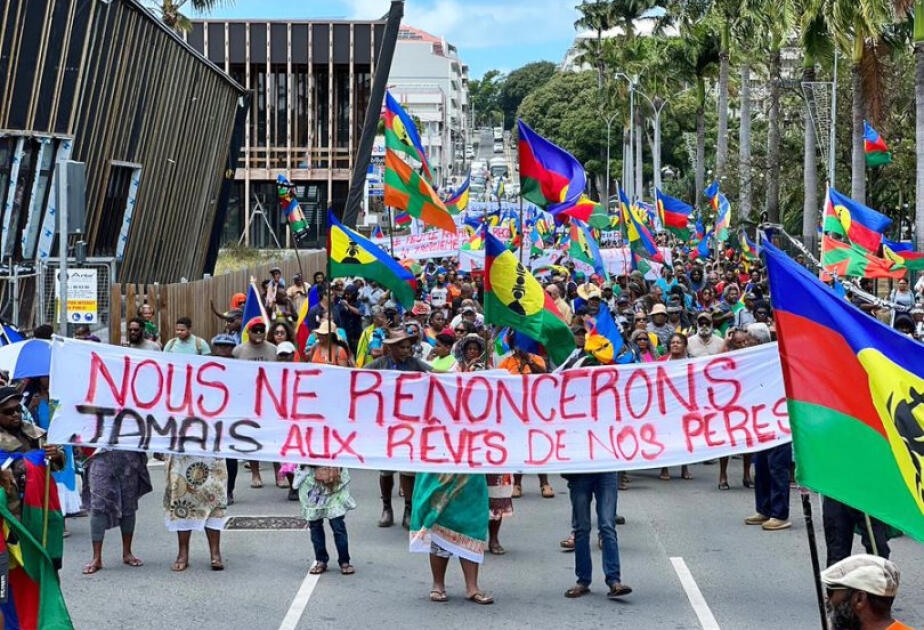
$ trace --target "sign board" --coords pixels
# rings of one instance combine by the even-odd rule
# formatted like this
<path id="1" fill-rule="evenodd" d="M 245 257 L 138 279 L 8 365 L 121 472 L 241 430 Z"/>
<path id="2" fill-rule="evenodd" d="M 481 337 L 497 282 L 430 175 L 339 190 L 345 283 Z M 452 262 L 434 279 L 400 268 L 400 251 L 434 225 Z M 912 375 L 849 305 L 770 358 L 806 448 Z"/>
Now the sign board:
<path id="1" fill-rule="evenodd" d="M 99 323 L 98 305 L 98 269 L 67 269 L 67 321 L 72 324 L 94 324 Z M 61 295 L 60 284 L 60 272 L 56 272 L 55 297 L 59 299 Z"/>

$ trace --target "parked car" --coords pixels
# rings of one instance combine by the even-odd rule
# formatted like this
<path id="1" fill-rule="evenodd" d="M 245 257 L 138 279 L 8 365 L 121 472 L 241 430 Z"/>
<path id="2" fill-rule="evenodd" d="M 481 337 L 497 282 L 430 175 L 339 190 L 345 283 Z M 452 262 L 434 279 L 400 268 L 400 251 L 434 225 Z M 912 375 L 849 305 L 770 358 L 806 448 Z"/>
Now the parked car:
<path id="1" fill-rule="evenodd" d="M 502 153 L 504 152 L 504 148 L 503 141 L 501 140 L 495 140 L 493 147 L 493 152 L 496 154 Z"/>

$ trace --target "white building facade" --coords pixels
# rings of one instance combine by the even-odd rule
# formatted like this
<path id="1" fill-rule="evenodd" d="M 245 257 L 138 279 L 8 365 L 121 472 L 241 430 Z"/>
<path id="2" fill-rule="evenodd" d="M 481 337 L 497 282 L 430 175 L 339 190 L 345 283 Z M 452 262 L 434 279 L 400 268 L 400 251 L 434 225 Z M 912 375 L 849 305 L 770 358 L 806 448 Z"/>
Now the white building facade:
<path id="1" fill-rule="evenodd" d="M 421 125 L 421 140 L 428 154 L 437 183 L 442 187 L 452 176 L 461 172 L 465 146 L 471 139 L 468 86 L 468 67 L 460 61 L 457 48 L 443 39 L 412 27 L 402 25 L 389 77 L 389 90 L 410 115 L 419 118 Z"/>

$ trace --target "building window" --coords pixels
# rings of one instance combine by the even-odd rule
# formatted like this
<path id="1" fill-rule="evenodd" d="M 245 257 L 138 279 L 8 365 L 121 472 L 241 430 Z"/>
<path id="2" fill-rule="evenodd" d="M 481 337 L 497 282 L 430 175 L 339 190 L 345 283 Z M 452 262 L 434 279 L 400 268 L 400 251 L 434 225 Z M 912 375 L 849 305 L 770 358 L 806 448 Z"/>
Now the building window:
<path id="1" fill-rule="evenodd" d="M 266 147 L 267 95 L 267 77 L 265 72 L 265 66 L 254 66 L 255 69 L 260 68 L 264 68 L 264 70 L 258 70 L 252 71 L 251 76 L 253 80 L 254 89 L 255 105 L 251 110 L 251 114 L 253 122 L 251 146 Z"/>
<path id="2" fill-rule="evenodd" d="M 309 147 L 309 134 L 311 121 L 309 108 L 310 104 L 310 79 L 307 66 L 299 66 L 296 68 L 295 81 L 295 88 L 296 94 L 295 111 L 296 132 L 294 139 L 295 145 L 299 147 Z"/>
<path id="3" fill-rule="evenodd" d="M 271 146 L 277 148 L 286 147 L 287 143 L 288 121 L 287 93 L 288 88 L 286 71 L 285 66 L 274 66 L 272 73 L 272 84 L 270 89 L 271 107 L 270 119 L 273 127 L 271 134 Z M 274 164 L 274 168 L 284 166 L 284 161 L 282 166 Z M 280 151 L 274 155 L 283 155 Z"/>
<path id="4" fill-rule="evenodd" d="M 364 122 L 365 113 L 368 107 L 371 88 L 371 74 L 367 66 L 356 68 L 354 74 L 354 100 L 356 109 L 355 126 L 355 136 L 358 142 Z"/>
<path id="5" fill-rule="evenodd" d="M 101 218 L 94 246 L 94 253 L 98 256 L 115 256 L 118 244 L 119 235 L 122 228 L 125 212 L 128 205 L 132 176 L 135 169 L 131 167 L 112 165 L 109 172 L 109 178 L 103 202 Z"/>
<path id="6" fill-rule="evenodd" d="M 348 148 L 350 132 L 349 123 L 351 102 L 350 101 L 350 95 L 349 69 L 344 67 L 338 67 L 335 72 L 334 83 L 335 104 L 336 148 Z"/>
<path id="7" fill-rule="evenodd" d="M 329 74 L 327 66 L 316 66 L 314 75 L 315 79 L 314 100 L 315 126 L 314 143 L 315 147 L 325 148 L 330 146 L 329 130 L 328 125 L 329 97 L 328 80 Z M 318 166 L 323 168 L 328 167 L 327 163 Z"/>

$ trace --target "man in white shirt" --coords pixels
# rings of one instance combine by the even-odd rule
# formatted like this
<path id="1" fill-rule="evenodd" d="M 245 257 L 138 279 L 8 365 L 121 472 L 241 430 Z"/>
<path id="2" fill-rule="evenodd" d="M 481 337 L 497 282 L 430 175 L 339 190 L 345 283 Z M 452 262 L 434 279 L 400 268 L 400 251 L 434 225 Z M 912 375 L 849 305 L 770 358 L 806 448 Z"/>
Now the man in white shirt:
<path id="1" fill-rule="evenodd" d="M 697 315 L 696 322 L 696 327 L 697 331 L 695 335 L 691 335 L 688 340 L 688 352 L 691 357 L 700 357 L 718 354 L 722 351 L 724 344 L 723 339 L 714 333 L 712 318 L 709 312 L 702 312 Z"/>

